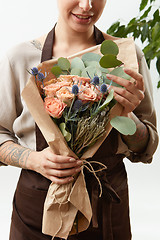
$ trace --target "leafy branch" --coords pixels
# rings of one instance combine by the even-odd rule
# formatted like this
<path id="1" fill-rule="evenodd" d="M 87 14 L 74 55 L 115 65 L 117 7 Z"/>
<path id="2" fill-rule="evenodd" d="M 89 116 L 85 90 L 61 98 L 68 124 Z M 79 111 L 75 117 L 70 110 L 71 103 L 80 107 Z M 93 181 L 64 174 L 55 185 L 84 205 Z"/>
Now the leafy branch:
<path id="1" fill-rule="evenodd" d="M 157 71 L 159 74 L 159 79 L 157 87 L 160 88 L 160 15 L 159 11 L 160 7 L 158 1 L 156 0 L 141 0 L 141 2 L 139 8 L 139 16 L 135 17 L 130 20 L 128 24 L 125 25 L 120 23 L 120 20 L 119 20 L 112 24 L 110 28 L 107 31 L 108 34 L 118 37 L 124 37 L 133 36 L 135 40 L 136 39 L 140 39 L 141 41 L 144 45 L 143 51 L 149 68 L 152 60 L 156 59 L 156 67 Z"/>

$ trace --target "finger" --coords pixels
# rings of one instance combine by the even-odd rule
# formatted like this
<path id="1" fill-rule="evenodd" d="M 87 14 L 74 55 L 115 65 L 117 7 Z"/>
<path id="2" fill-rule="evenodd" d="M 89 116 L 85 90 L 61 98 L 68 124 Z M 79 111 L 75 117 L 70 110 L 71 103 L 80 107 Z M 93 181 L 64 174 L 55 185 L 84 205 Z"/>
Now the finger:
<path id="1" fill-rule="evenodd" d="M 136 88 L 134 83 L 128 80 L 124 79 L 120 77 L 115 76 L 110 74 L 108 74 L 106 75 L 108 79 L 109 79 L 121 86 L 125 88 L 132 93 L 134 93 Z M 113 87 L 112 84 L 111 87 Z"/>
<path id="2" fill-rule="evenodd" d="M 115 97 L 116 101 L 120 103 L 124 108 L 124 112 L 128 113 L 133 111 L 135 109 L 135 105 L 131 102 L 128 101 L 128 100 L 121 96 L 117 94 L 115 94 L 114 99 Z"/>
<path id="3" fill-rule="evenodd" d="M 60 178 L 69 177 L 81 171 L 81 167 L 76 167 L 78 168 L 65 169 L 61 170 L 55 169 L 49 169 L 47 172 L 48 175 L 53 176 Z"/>
<path id="4" fill-rule="evenodd" d="M 75 179 L 72 177 L 60 178 L 53 176 L 49 176 L 48 178 L 53 182 L 56 184 L 61 185 L 66 184 L 73 181 Z"/>
<path id="5" fill-rule="evenodd" d="M 75 158 L 66 156 L 58 155 L 54 154 L 53 152 L 49 150 L 50 151 L 45 151 L 43 152 L 49 161 L 56 163 L 72 163 L 77 161 Z"/>
<path id="6" fill-rule="evenodd" d="M 80 166 L 84 163 L 82 162 L 84 161 L 78 160 L 76 161 L 75 161 L 72 163 L 73 162 L 69 163 L 71 162 L 67 163 L 57 163 L 50 161 L 48 161 L 48 165 L 47 163 L 46 168 L 53 169 L 64 169 L 73 168 L 79 166 Z"/>
<path id="7" fill-rule="evenodd" d="M 138 73 L 133 70 L 126 68 L 124 70 L 125 73 L 132 77 L 132 78 L 136 80 L 135 85 L 137 88 L 144 92 L 145 90 L 143 76 L 139 73 Z"/>
<path id="8" fill-rule="evenodd" d="M 109 87 L 115 90 L 113 91 L 115 91 L 123 96 L 125 95 L 123 94 L 127 94 L 127 91 L 126 90 L 128 90 L 128 92 L 132 93 L 135 97 L 134 99 L 136 99 L 137 97 L 136 103 L 138 99 L 141 101 L 143 100 L 144 96 L 144 92 L 142 90 L 138 89 L 136 85 L 132 82 L 128 80 L 112 75 L 108 74 L 110 75 L 107 74 L 107 78 L 111 79 L 115 82 L 125 88 L 115 87 L 113 86 Z M 129 101 L 130 97 L 130 95 L 129 94 L 127 98 Z M 138 104 L 137 102 L 136 104 Z"/>
<path id="9" fill-rule="evenodd" d="M 130 102 L 134 104 L 136 106 L 138 106 L 144 97 L 144 96 L 143 92 L 136 89 L 134 94 L 130 92 L 124 88 L 116 87 L 112 87 L 112 88 L 114 91 L 114 93 L 120 95 L 125 98 Z"/>

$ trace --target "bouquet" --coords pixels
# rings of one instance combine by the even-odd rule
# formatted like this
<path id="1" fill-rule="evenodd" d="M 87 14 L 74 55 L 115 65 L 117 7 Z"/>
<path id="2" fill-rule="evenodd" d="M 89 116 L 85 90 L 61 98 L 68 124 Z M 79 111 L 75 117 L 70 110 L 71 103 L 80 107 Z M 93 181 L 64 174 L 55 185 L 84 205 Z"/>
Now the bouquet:
<path id="1" fill-rule="evenodd" d="M 131 80 L 129 76 L 123 72 L 123 62 L 117 58 L 119 53 L 119 49 L 116 43 L 107 39 L 100 46 L 96 46 L 68 58 L 60 58 L 56 60 L 50 60 L 41 64 L 36 68 L 31 69 L 31 77 L 29 82 L 23 92 L 23 96 L 31 113 L 53 151 L 57 154 L 76 157 L 82 159 L 86 164 L 86 159 L 92 157 L 109 133 L 112 127 L 114 127 L 123 134 L 134 134 L 136 130 L 134 122 L 128 118 L 120 117 L 122 107 L 115 101 L 113 91 L 109 87 L 114 83 L 106 78 L 106 73 L 110 73 Z M 43 233 L 62 238 L 67 238 L 69 234 L 75 234 L 76 232 L 84 231 L 89 225 L 92 215 L 92 211 L 88 195 L 86 188 L 82 169 L 81 173 L 76 177 L 74 183 L 70 183 L 60 186 L 52 182 L 49 188 L 44 207 L 43 224 Z M 125 47 L 128 40 L 129 46 L 133 45 L 132 40 L 127 39 L 121 48 Z M 90 164 L 90 166 L 96 178 L 96 173 Z M 135 65 L 137 68 L 137 63 L 134 58 Z M 78 225 L 74 222 L 77 218 Z M 136 55 L 134 51 L 132 57 Z M 30 97 L 32 94 L 32 102 Z"/>

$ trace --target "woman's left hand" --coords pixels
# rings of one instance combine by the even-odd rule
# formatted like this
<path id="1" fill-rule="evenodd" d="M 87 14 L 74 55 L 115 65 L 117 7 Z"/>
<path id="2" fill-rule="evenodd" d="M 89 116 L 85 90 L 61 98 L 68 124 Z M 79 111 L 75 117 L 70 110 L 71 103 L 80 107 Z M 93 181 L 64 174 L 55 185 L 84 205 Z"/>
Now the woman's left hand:
<path id="1" fill-rule="evenodd" d="M 120 77 L 115 76 L 110 74 L 107 74 L 107 78 L 120 85 L 125 88 L 123 88 L 113 86 L 109 87 L 112 88 L 114 91 L 114 97 L 124 108 L 122 115 L 127 116 L 130 112 L 134 111 L 136 107 L 140 104 L 144 97 L 144 90 L 145 92 L 143 76 L 133 70 L 129 69 L 124 69 L 125 73 L 132 77 L 132 81 L 127 80 Z"/>

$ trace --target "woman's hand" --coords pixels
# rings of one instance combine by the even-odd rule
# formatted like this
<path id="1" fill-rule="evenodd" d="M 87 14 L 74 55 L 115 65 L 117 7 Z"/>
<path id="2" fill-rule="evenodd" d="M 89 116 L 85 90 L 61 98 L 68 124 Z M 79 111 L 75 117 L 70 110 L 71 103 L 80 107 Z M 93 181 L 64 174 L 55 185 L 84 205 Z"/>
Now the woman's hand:
<path id="1" fill-rule="evenodd" d="M 124 109 L 121 115 L 129 117 L 134 121 L 136 125 L 136 129 L 137 129 L 135 134 L 131 136 L 127 135 L 127 136 L 122 135 L 122 138 L 127 145 L 130 150 L 134 152 L 139 153 L 143 152 L 147 145 L 149 139 L 149 135 L 148 130 L 144 123 L 139 120 L 135 115 L 133 112 L 139 104 L 140 104 L 144 97 L 144 90 L 145 92 L 143 76 L 140 74 L 130 69 L 124 69 L 125 73 L 131 76 L 132 80 L 130 81 L 113 75 L 107 74 L 107 78 L 120 85 L 124 87 L 124 88 L 117 87 L 111 86 L 111 87 L 114 91 L 114 96 L 117 101 L 124 107 Z"/>
<path id="2" fill-rule="evenodd" d="M 130 69 L 124 69 L 125 73 L 132 77 L 132 81 L 127 80 L 113 75 L 107 74 L 107 78 L 120 85 L 124 87 L 125 88 L 123 88 L 112 86 L 111 87 L 114 91 L 114 97 L 124 108 L 122 115 L 127 116 L 128 116 L 128 114 L 135 110 L 136 107 L 140 104 L 144 97 L 144 92 L 145 88 L 144 87 L 144 83 L 143 76 L 140 74 Z"/>
<path id="3" fill-rule="evenodd" d="M 32 152 L 30 155 L 30 159 L 32 162 L 32 170 L 33 170 L 39 173 L 53 182 L 59 184 L 65 184 L 74 180 L 73 176 L 81 170 L 82 161 L 78 160 L 75 159 L 71 157 L 67 157 L 59 155 L 54 154 L 50 148 L 47 148 L 40 152 Z"/>

